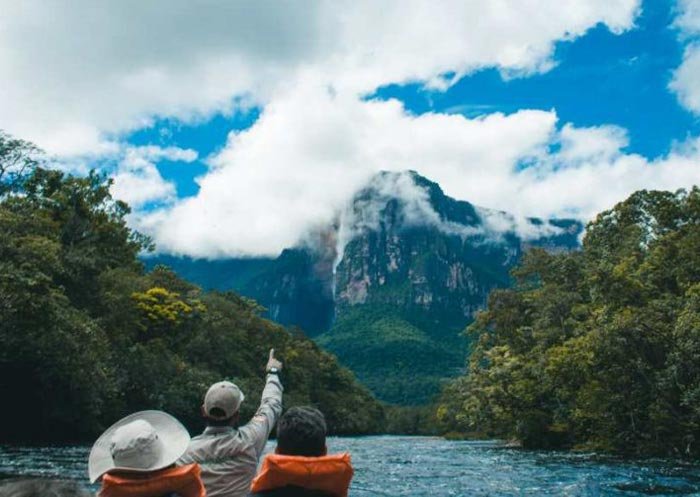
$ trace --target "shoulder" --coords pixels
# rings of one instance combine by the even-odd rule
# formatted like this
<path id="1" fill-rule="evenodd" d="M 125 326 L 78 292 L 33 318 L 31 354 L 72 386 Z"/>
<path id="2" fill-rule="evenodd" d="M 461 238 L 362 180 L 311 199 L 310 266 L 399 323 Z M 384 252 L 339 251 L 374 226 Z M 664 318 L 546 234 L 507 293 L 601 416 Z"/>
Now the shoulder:
<path id="1" fill-rule="evenodd" d="M 241 453 L 247 450 L 249 443 L 245 434 L 238 430 L 232 430 L 227 432 L 217 433 L 206 433 L 192 438 L 186 451 L 179 461 L 183 462 L 199 462 L 208 461 Z"/>

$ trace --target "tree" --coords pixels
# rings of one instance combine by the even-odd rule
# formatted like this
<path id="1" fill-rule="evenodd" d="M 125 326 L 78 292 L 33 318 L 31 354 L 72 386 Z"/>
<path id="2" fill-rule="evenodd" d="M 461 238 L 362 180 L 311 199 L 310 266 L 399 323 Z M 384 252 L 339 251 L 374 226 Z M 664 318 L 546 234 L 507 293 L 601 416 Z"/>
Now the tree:
<path id="1" fill-rule="evenodd" d="M 631 454 L 666 454 L 694 456 L 700 453 L 700 421 L 698 417 L 700 326 L 697 313 L 700 278 L 700 189 L 687 191 L 669 192 L 639 191 L 589 224 L 581 252 L 552 255 L 540 250 L 530 251 L 513 273 L 517 281 L 515 288 L 492 292 L 487 307 L 467 330 L 475 339 L 468 375 L 449 386 L 438 405 L 437 414 L 445 430 L 473 431 L 520 440 L 528 447 L 579 447 Z"/>
<path id="2" fill-rule="evenodd" d="M 334 357 L 322 351 L 301 333 L 293 333 L 260 317 L 260 305 L 231 292 L 204 292 L 163 266 L 145 275 L 139 255 L 151 247 L 150 240 L 126 226 L 129 206 L 110 197 L 110 179 L 93 172 L 81 178 L 42 168 L 26 159 L 36 148 L 1 134 L 0 163 L 13 166 L 3 171 L 7 194 L 0 195 L 0 379 L 0 396 L 9 402 L 0 425 L 0 442 L 40 443 L 90 440 L 121 416 L 140 409 L 163 409 L 180 418 L 192 431 L 201 428 L 199 405 L 208 385 L 223 378 L 235 379 L 253 400 L 261 394 L 264 380 L 264 359 L 272 346 L 285 363 L 284 377 L 286 405 L 313 404 L 325 411 L 332 433 L 368 433 L 380 430 L 383 420 L 383 408 Z M 244 403 L 242 417 L 253 415 L 255 401 Z"/>
<path id="3" fill-rule="evenodd" d="M 1 130 L 0 131 L 0 197 L 17 190 L 28 173 L 37 167 L 43 159 L 41 150 L 31 143 L 23 140 L 14 138 Z"/>

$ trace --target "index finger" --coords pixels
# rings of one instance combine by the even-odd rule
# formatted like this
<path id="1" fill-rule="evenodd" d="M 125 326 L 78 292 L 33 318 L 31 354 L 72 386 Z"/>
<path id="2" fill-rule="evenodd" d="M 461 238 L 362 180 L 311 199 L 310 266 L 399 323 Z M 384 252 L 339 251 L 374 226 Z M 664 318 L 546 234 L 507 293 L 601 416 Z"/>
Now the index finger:
<path id="1" fill-rule="evenodd" d="M 275 352 L 274 348 L 271 348 L 269 354 L 269 359 L 274 359 L 274 352 Z"/>

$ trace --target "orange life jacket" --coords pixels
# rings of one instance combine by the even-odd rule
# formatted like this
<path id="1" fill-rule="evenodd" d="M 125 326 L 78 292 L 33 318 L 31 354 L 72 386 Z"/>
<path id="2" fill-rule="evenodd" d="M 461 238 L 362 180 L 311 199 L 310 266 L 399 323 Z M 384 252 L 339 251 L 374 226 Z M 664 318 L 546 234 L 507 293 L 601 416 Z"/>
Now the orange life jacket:
<path id="1" fill-rule="evenodd" d="M 292 456 L 277 454 L 270 454 L 266 456 L 260 472 L 253 481 L 251 489 L 253 493 L 262 492 L 291 485 L 307 489 L 323 491 L 339 497 L 347 497 L 349 485 L 353 475 L 350 455 L 346 453 L 315 457 Z"/>
<path id="2" fill-rule="evenodd" d="M 184 466 L 168 468 L 155 472 L 143 474 L 131 473 L 105 474 L 102 479 L 102 485 L 99 497 L 158 497 L 174 493 L 182 497 L 206 497 L 206 491 L 200 476 L 201 471 L 198 463 Z"/>

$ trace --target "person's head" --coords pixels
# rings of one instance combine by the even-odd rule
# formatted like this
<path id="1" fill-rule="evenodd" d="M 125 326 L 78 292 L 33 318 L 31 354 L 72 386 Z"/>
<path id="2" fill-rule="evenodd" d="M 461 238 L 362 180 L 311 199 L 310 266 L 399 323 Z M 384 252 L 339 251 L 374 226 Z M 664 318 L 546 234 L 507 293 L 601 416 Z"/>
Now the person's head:
<path id="1" fill-rule="evenodd" d="M 281 417 L 277 425 L 277 446 L 276 450 L 277 454 L 316 457 L 325 455 L 327 451 L 326 444 L 327 427 L 324 416 L 319 410 L 312 407 L 292 407 Z"/>
<path id="2" fill-rule="evenodd" d="M 174 464 L 185 452 L 191 439 L 186 429 L 177 419 L 162 411 L 141 411 L 128 416 L 118 421 L 105 431 L 94 444 L 90 453 L 88 464 L 88 473 L 92 484 L 107 473 L 148 473 L 166 468 Z"/>
<path id="3" fill-rule="evenodd" d="M 241 390 L 233 383 L 226 381 L 222 381 L 214 384 L 207 390 L 201 409 L 202 414 L 208 426 L 233 426 L 238 423 L 240 406 L 245 398 Z"/>
<path id="4" fill-rule="evenodd" d="M 0 497 L 90 497 L 91 495 L 87 490 L 78 483 L 74 482 L 46 479 L 29 479 L 25 480 L 16 480 L 0 483 Z"/>

